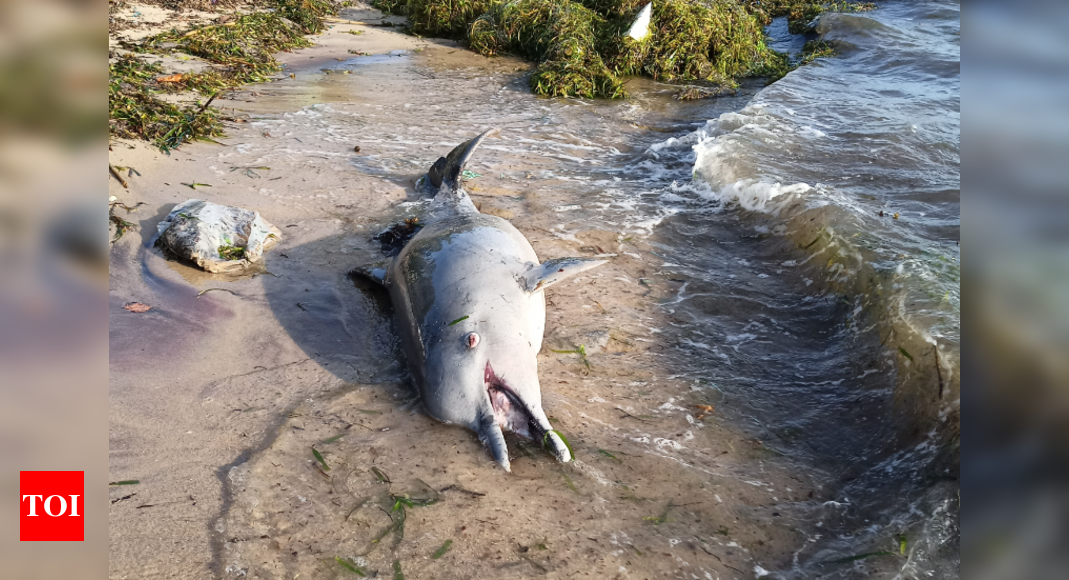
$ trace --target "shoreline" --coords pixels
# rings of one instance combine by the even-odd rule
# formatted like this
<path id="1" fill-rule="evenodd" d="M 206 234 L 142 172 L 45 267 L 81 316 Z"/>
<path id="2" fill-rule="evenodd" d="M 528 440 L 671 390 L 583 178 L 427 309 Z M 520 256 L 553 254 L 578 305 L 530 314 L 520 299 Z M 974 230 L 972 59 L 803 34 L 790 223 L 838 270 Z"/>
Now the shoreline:
<path id="1" fill-rule="evenodd" d="M 413 80 L 376 76 L 362 96 L 331 91 L 330 76 L 318 70 L 350 48 L 363 52 L 409 50 L 394 62 L 417 59 L 446 76 L 459 69 L 464 79 L 498 78 L 510 88 L 523 62 L 502 58 L 490 60 L 459 49 L 394 33 L 350 35 L 336 29 L 321 36 L 318 46 L 284 55 L 296 79 L 246 88 L 253 102 L 220 100 L 219 106 L 262 110 L 230 128 L 225 144 L 190 143 L 165 155 L 143 144 L 111 152 L 111 164 L 138 169 L 127 191 L 112 179 L 109 193 L 127 204 L 147 203 L 124 218 L 141 223 L 111 248 L 111 479 L 142 482 L 111 489 L 111 576 L 117 578 L 224 576 L 271 552 L 281 536 L 258 542 L 256 507 L 272 497 L 262 485 L 269 480 L 299 483 L 315 472 L 297 450 L 307 450 L 307 437 L 290 444 L 288 434 L 312 430 L 288 415 L 346 414 L 348 424 L 366 423 L 379 434 L 341 455 L 330 449 L 328 461 L 363 466 L 383 457 L 346 455 L 374 448 L 400 454 L 406 432 L 446 445 L 464 445 L 457 465 L 436 476 L 382 464 L 396 481 L 426 480 L 439 489 L 454 485 L 488 494 L 487 483 L 515 488 L 480 509 L 508 509 L 518 520 L 459 537 L 451 557 L 477 564 L 495 536 L 516 534 L 528 517 L 575 497 L 599 514 L 600 494 L 618 487 L 610 474 L 622 456 L 632 477 L 650 478 L 650 496 L 633 496 L 626 518 L 643 547 L 659 529 L 648 521 L 706 485 L 703 476 L 665 482 L 662 461 L 676 462 L 651 442 L 629 451 L 611 434 L 622 429 L 651 437 L 649 426 L 626 416 L 641 412 L 624 399 L 624 416 L 611 405 L 585 403 L 617 390 L 646 392 L 627 383 L 657 381 L 657 391 L 636 396 L 647 406 L 675 400 L 664 413 L 664 437 L 693 432 L 724 452 L 708 459 L 703 452 L 684 461 L 708 465 L 693 473 L 717 473 L 723 502 L 680 509 L 713 511 L 698 520 L 722 521 L 721 507 L 762 500 L 729 473 L 750 470 L 755 457 L 745 435 L 711 417 L 695 427 L 696 405 L 707 403 L 684 382 L 619 359 L 646 351 L 624 327 L 610 332 L 603 346 L 589 349 L 593 369 L 629 380 L 582 379 L 588 371 L 576 356 L 552 354 L 600 335 L 581 286 L 551 292 L 542 372 L 544 400 L 584 458 L 563 480 L 556 464 L 533 449 L 513 465 L 524 477 L 506 480 L 471 434 L 444 426 L 391 401 L 407 398 L 402 362 L 392 344 L 389 320 L 353 288 L 342 290 L 339 280 L 358 257 L 374 250 L 365 240 L 372 226 L 387 222 L 398 204 L 412 201 L 411 184 L 355 171 L 348 161 L 353 145 L 329 140 L 313 145 L 289 138 L 291 163 L 273 162 L 260 180 L 230 169 L 260 163 L 242 150 L 278 150 L 273 133 L 252 126 L 286 113 L 268 102 L 295 102 L 294 109 L 331 99 L 382 107 Z M 172 204 L 195 196 L 258 210 L 284 232 L 282 242 L 267 254 L 266 274 L 233 282 L 163 260 L 145 245 Z M 579 246 L 620 244 L 604 232 L 582 234 L 583 241 L 561 241 L 531 228 L 511 197 L 510 181 L 488 180 L 471 187 L 482 210 L 515 217 L 542 257 L 580 253 Z M 645 309 L 626 289 L 604 292 L 598 303 Z M 788 544 L 756 546 L 762 564 L 786 563 Z M 767 537 L 766 524 L 750 518 L 730 525 L 733 535 Z M 466 500 L 450 499 L 437 508 L 441 525 L 462 515 Z M 323 556 L 274 566 L 326 573 Z M 632 562 L 631 569 L 651 571 L 679 565 L 672 558 Z M 563 519 L 543 520 L 556 550 L 580 550 L 552 531 Z M 760 468 L 781 490 L 789 478 L 785 466 Z M 405 460 L 410 467 L 435 460 L 437 443 Z M 317 545 L 332 545 L 333 525 L 314 530 Z M 121 307 L 132 300 L 154 307 L 146 314 L 132 314 Z M 412 521 L 408 539 L 460 533 L 442 530 L 420 534 Z M 743 550 L 730 557 L 750 569 L 755 555 Z M 415 574 L 424 558 L 411 551 L 405 570 Z M 277 308 L 301 301 L 322 305 L 309 310 Z M 536 173 L 554 162 L 547 161 L 511 170 Z M 423 541 L 405 540 L 401 551 L 426 549 Z M 382 148 L 362 142 L 363 155 L 374 159 Z M 546 504 L 514 503 L 537 492 Z M 614 275 L 643 276 L 637 263 Z M 308 313 L 317 321 L 308 329 L 294 317 Z M 249 470 L 263 476 L 241 485 L 239 475 Z M 196 294 L 209 287 L 225 287 L 235 293 Z M 383 415 L 352 415 L 358 404 Z M 318 333 L 345 338 L 349 345 L 317 338 Z M 566 320 L 585 320 L 586 330 L 569 328 Z M 613 459 L 596 451 L 600 447 L 622 452 Z M 562 557 L 562 562 L 584 563 L 586 556 Z M 274 523 L 275 533 L 290 525 L 285 518 Z M 553 180 L 535 180 L 534 190 L 553 184 Z M 371 68 L 391 66 L 370 56 Z M 594 429 L 621 421 L 635 425 Z M 529 571 L 505 568 L 504 577 Z M 180 183 L 212 184 L 194 190 Z M 499 556 L 525 562 L 508 550 Z M 305 74 L 320 80 L 309 88 Z M 565 396 L 553 385 L 572 388 Z M 613 279 L 609 269 L 596 279 Z M 362 466 L 359 477 L 374 477 Z M 391 432 L 403 439 L 389 444 Z"/>
<path id="2" fill-rule="evenodd" d="M 360 36 L 345 33 L 360 26 L 338 24 L 311 47 L 278 55 L 294 78 L 243 87 L 215 103 L 235 118 L 221 144 L 191 143 L 164 155 L 145 143 L 113 148 L 111 164 L 136 169 L 128 191 L 111 178 L 108 192 L 129 205 L 146 202 L 137 212 L 118 214 L 140 225 L 113 246 L 111 268 L 111 480 L 138 479 L 141 485 L 111 489 L 112 577 L 284 577 L 346 574 L 336 558 L 387 576 L 396 558 L 413 577 L 466 577 L 465 568 L 506 577 L 567 577 L 590 568 L 610 577 L 661 575 L 690 565 L 730 576 L 754 569 L 784 569 L 807 544 L 800 520 L 784 521 L 838 500 L 833 479 L 765 444 L 768 435 L 738 415 L 705 414 L 698 406 L 721 408 L 722 399 L 671 365 L 675 344 L 661 344 L 659 332 L 678 323 L 661 306 L 683 298 L 687 286 L 663 270 L 656 239 L 623 226 L 591 222 L 570 230 L 559 224 L 594 191 L 560 168 L 572 162 L 596 172 L 604 160 L 590 152 L 603 140 L 567 132 L 572 126 L 623 135 L 603 144 L 641 148 L 658 131 L 681 134 L 689 105 L 672 101 L 669 87 L 637 78 L 633 103 L 541 100 L 525 91 L 524 74 L 532 65 L 510 58 L 487 59 L 443 41 L 416 38 L 369 26 Z M 412 405 L 388 312 L 344 277 L 350 267 L 378 257 L 369 235 L 418 207 L 411 183 L 435 157 L 490 123 L 504 125 L 507 133 L 481 150 L 471 191 L 482 211 L 511 219 L 544 258 L 595 253 L 615 254 L 606 270 L 549 293 L 545 348 L 539 357 L 545 405 L 583 457 L 566 468 L 518 442 L 517 479 L 506 479 L 471 434 L 433 422 Z M 163 260 L 145 245 L 172 204 L 194 197 L 255 209 L 283 231 L 283 241 L 267 254 L 266 270 L 250 278 L 226 279 Z M 395 547 L 366 552 L 369 540 L 394 522 L 375 506 L 423 481 L 443 497 L 440 504 L 411 510 L 409 527 Z M 333 469 L 329 480 L 316 472 L 310 446 L 319 444 Z M 430 556 L 447 539 L 456 542 L 442 563 Z M 121 309 L 130 300 L 154 306 L 146 315 Z M 738 110 L 748 97 L 723 99 L 724 110 Z M 369 467 L 386 472 L 396 485 L 384 487 Z M 590 361 L 565 353 L 585 343 Z M 368 497 L 371 503 L 352 513 L 352 505 Z M 468 525 L 473 513 L 490 524 Z"/>
<path id="3" fill-rule="evenodd" d="M 226 359 L 236 356 L 242 345 L 227 344 L 226 334 L 246 337 L 244 331 L 228 332 L 228 326 L 236 319 L 255 326 L 262 315 L 256 307 L 236 310 L 220 292 L 197 298 L 188 284 L 190 279 L 215 286 L 247 287 L 250 281 L 231 283 L 187 267 L 165 262 L 145 247 L 159 221 L 176 201 L 203 196 L 214 201 L 252 207 L 283 228 L 293 221 L 285 216 L 287 203 L 267 205 L 258 200 L 227 195 L 216 178 L 222 177 L 200 162 L 232 147 L 205 143 L 188 143 L 166 155 L 149 143 L 117 140 L 108 159 L 113 166 L 132 167 L 142 175 L 127 176 L 128 190 L 109 177 L 109 194 L 128 204 L 148 203 L 131 214 L 119 209 L 117 215 L 140 225 L 113 245 L 111 253 L 111 433 L 111 481 L 138 479 L 142 484 L 111 488 L 111 578 L 217 577 L 221 573 L 219 545 L 211 526 L 225 509 L 226 489 L 217 473 L 217 458 L 229 456 L 224 462 L 240 461 L 249 433 L 232 433 L 224 424 L 212 423 L 210 428 L 184 410 L 196 396 L 194 391 L 234 372 Z M 395 34 L 353 36 L 336 31 L 321 36 L 316 46 L 280 56 L 289 66 L 302 59 L 310 71 L 333 59 L 341 46 L 349 45 L 367 53 L 416 48 L 417 40 Z M 217 358 L 180 371 L 182 378 L 171 379 L 160 374 L 200 349 L 188 343 L 203 340 L 212 344 L 205 356 Z M 272 83 L 248 85 L 216 103 L 228 109 L 246 104 L 255 94 L 271 87 Z M 292 346 L 281 346 L 272 355 L 270 367 L 298 364 L 307 357 Z M 316 223 L 316 218 L 329 215 L 327 206 L 303 208 L 301 220 L 312 219 L 310 236 L 336 228 Z M 153 321 L 126 316 L 122 304 L 139 299 L 151 304 Z M 274 420 L 252 421 L 254 433 L 269 429 Z M 184 182 L 216 183 L 198 192 L 180 184 Z M 244 128 L 244 124 L 229 123 L 227 142 Z M 270 265 L 284 249 L 275 247 L 267 258 Z M 152 523 L 147 528 L 139 517 L 152 512 Z M 284 230 L 285 242 L 294 242 L 293 228 Z M 261 330 L 263 335 L 274 338 L 279 330 Z M 403 193 L 394 191 L 386 196 L 395 200 Z M 192 451 L 182 439 L 195 439 Z M 255 363 L 240 371 L 255 372 Z M 180 423 L 192 428 L 170 429 Z M 145 273 L 136 265 L 145 260 Z M 210 332 L 209 325 L 223 332 Z M 145 368 L 143 360 L 154 361 Z"/>

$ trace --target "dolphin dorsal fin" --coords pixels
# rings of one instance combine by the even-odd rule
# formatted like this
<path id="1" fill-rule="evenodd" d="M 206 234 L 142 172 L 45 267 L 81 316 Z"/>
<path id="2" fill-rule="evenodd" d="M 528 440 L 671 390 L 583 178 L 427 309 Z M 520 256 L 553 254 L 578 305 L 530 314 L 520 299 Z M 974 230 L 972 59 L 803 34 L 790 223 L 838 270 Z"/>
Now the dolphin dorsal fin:
<path id="1" fill-rule="evenodd" d="M 568 257 L 548 260 L 540 264 L 533 265 L 525 272 L 524 277 L 527 291 L 531 293 L 542 290 L 554 284 L 574 275 L 593 268 L 607 262 L 607 260 L 592 258 Z"/>
<path id="2" fill-rule="evenodd" d="M 439 193 L 444 183 L 448 191 L 455 192 L 461 188 L 461 176 L 464 166 L 469 160 L 484 138 L 496 133 L 499 129 L 493 128 L 457 146 L 445 157 L 440 157 L 429 169 L 426 176 L 426 182 L 432 189 L 435 194 Z"/>

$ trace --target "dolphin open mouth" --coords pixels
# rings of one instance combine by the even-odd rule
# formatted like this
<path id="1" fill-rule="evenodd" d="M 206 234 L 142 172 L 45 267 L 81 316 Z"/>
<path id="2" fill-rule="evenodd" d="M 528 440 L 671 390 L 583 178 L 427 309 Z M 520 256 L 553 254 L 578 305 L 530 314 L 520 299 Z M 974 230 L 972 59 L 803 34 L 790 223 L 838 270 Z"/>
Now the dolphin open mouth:
<path id="1" fill-rule="evenodd" d="M 494 413 L 495 423 L 504 430 L 512 432 L 527 438 L 540 441 L 545 434 L 545 430 L 538 423 L 519 397 L 507 384 L 503 379 L 495 374 L 489 362 L 487 362 L 484 374 L 484 382 Z"/>

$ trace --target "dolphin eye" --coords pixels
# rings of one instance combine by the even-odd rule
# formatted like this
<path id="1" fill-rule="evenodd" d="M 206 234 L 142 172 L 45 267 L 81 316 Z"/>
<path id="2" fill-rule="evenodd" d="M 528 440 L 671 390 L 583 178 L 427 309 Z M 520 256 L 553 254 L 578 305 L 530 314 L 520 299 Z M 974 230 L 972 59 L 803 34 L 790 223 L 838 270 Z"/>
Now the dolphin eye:
<path id="1" fill-rule="evenodd" d="M 468 348 L 471 349 L 475 347 L 480 341 L 480 336 L 476 333 L 473 332 L 466 335 L 465 340 Z"/>

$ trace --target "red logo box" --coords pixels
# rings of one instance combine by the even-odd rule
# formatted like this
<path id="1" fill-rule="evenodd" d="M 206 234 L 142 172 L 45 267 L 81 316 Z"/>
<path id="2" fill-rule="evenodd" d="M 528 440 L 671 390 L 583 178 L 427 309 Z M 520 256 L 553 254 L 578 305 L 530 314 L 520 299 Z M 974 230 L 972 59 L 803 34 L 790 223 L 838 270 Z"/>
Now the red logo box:
<path id="1" fill-rule="evenodd" d="M 20 471 L 20 541 L 84 541 L 84 471 Z"/>

